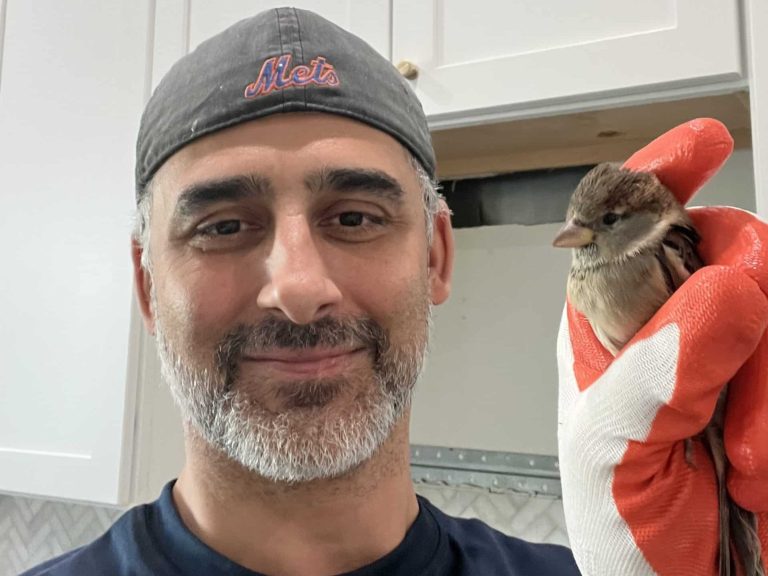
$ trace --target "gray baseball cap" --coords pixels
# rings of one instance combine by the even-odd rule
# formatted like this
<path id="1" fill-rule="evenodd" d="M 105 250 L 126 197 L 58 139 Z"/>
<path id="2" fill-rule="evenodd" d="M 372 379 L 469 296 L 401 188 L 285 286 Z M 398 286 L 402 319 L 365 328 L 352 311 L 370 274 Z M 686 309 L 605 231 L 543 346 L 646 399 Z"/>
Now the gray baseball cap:
<path id="1" fill-rule="evenodd" d="M 314 13 L 293 8 L 277 8 L 239 22 L 203 43 L 176 63 L 157 86 L 144 111 L 137 141 L 136 196 L 138 202 L 156 172 L 169 157 L 189 143 L 210 133 L 241 123 L 277 113 L 304 111 L 332 113 L 361 121 L 387 133 L 399 141 L 414 155 L 430 176 L 435 175 L 435 157 L 424 112 L 414 92 L 392 64 L 361 39 Z"/>

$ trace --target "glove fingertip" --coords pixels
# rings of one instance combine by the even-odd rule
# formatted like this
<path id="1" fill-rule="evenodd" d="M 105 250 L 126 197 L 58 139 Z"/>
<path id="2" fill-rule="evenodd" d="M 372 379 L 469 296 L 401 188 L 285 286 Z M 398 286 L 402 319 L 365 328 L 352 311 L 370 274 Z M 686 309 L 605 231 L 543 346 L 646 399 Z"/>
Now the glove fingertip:
<path id="1" fill-rule="evenodd" d="M 697 118 L 669 130 L 638 151 L 625 162 L 624 167 L 633 170 L 654 173 L 662 183 L 674 193 L 680 203 L 684 205 L 721 167 L 733 151 L 734 141 L 724 124 L 712 118 Z"/>

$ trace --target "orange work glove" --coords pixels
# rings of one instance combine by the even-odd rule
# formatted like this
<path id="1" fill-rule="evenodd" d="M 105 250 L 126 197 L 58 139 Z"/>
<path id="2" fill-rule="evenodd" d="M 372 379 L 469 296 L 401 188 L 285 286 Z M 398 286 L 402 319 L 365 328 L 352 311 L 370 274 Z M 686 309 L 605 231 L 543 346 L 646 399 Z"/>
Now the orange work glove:
<path id="1" fill-rule="evenodd" d="M 725 424 L 725 444 L 730 466 L 727 482 L 730 495 L 740 506 L 757 513 L 764 565 L 768 566 L 768 303 L 768 225 L 747 212 L 732 208 L 697 208 L 689 212 L 703 239 L 698 249 L 707 266 L 696 272 L 667 302 L 616 358 L 602 347 L 586 319 L 567 304 L 558 339 L 559 389 L 559 446 L 564 505 L 571 546 L 581 571 L 586 575 L 633 576 L 643 574 L 706 576 L 717 574 L 719 526 L 716 478 L 708 453 L 699 440 L 694 441 L 696 469 L 686 462 L 684 440 L 695 436 L 708 424 L 723 386 L 730 381 Z M 674 129 L 634 155 L 624 166 L 633 170 L 653 172 L 684 204 L 722 164 L 732 150 L 732 139 L 716 121 L 697 120 Z"/>

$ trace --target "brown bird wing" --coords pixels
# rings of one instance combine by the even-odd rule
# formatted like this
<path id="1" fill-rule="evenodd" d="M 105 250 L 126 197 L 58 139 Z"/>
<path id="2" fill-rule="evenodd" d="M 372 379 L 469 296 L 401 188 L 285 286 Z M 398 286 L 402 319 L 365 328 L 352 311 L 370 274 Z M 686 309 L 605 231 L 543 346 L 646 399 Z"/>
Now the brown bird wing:
<path id="1" fill-rule="evenodd" d="M 692 226 L 680 224 L 676 224 L 671 226 L 655 255 L 658 260 L 670 294 L 676 290 L 694 272 L 705 265 L 697 252 L 696 246 L 700 240 L 700 236 Z"/>
<path id="2" fill-rule="evenodd" d="M 723 441 L 723 422 L 727 390 L 727 384 L 719 398 L 712 419 L 703 432 L 702 436 L 711 454 L 716 473 L 720 521 L 719 564 L 718 568 L 720 576 L 726 576 L 737 573 L 736 565 L 737 559 L 731 553 L 730 544 L 732 538 L 737 552 L 751 576 L 765 574 L 760 566 L 760 554 L 755 552 L 759 543 L 754 525 L 754 515 L 747 513 L 742 514 L 742 509 L 734 502 L 729 499 L 725 485 L 725 478 L 727 463 Z M 696 249 L 700 237 L 694 228 L 685 224 L 672 225 L 656 254 L 670 293 L 674 292 L 692 273 L 705 265 Z M 686 459 L 689 455 L 691 439 L 686 439 Z"/>

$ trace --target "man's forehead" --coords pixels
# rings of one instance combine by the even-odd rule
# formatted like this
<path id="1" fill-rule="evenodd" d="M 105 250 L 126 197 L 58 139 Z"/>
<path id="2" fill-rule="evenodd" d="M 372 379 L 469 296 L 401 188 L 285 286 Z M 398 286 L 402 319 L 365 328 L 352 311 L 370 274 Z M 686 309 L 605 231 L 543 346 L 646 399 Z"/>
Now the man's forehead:
<path id="1" fill-rule="evenodd" d="M 387 134 L 362 123 L 332 114 L 312 113 L 288 113 L 244 123 L 198 139 L 178 151 L 161 166 L 153 180 L 153 189 L 176 195 L 183 189 L 195 183 L 240 176 L 273 179 L 298 179 L 316 178 L 321 172 L 346 168 L 381 172 L 400 182 L 404 188 L 416 182 L 410 153 L 396 140 Z"/>

